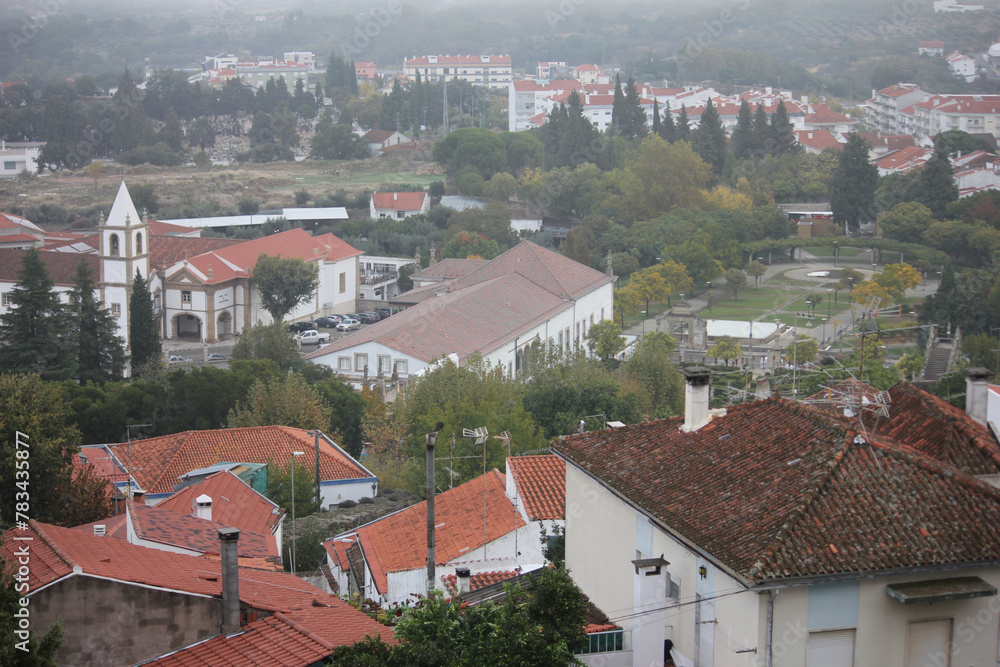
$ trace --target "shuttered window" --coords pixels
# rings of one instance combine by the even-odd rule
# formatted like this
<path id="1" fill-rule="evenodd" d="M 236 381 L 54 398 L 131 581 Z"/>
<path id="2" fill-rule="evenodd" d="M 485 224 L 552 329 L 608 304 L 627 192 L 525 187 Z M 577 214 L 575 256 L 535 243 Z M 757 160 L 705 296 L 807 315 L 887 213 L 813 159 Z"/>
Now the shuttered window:
<path id="1" fill-rule="evenodd" d="M 949 618 L 925 621 L 914 621 L 909 623 L 907 629 L 907 638 L 906 655 L 904 667 L 924 667 L 929 664 L 938 667 L 949 667 L 953 620 Z"/>
<path id="2" fill-rule="evenodd" d="M 808 639 L 806 667 L 853 667 L 854 661 L 855 629 L 829 631 L 811 632 Z"/>

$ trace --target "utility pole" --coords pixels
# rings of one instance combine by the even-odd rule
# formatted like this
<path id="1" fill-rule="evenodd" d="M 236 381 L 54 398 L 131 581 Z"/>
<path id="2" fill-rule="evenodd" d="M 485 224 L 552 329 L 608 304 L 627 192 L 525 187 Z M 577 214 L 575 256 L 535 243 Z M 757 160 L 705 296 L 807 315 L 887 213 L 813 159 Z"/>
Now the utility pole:
<path id="1" fill-rule="evenodd" d="M 442 80 L 443 84 L 443 120 L 444 134 L 446 135 L 450 132 L 448 100 L 447 85 L 447 80 L 443 76 Z"/>
<path id="2" fill-rule="evenodd" d="M 438 422 L 434 430 L 426 435 L 426 492 L 427 536 L 426 593 L 428 598 L 435 587 L 435 569 L 436 565 L 435 554 L 435 452 L 436 440 L 439 432 L 444 426 L 442 422 Z"/>

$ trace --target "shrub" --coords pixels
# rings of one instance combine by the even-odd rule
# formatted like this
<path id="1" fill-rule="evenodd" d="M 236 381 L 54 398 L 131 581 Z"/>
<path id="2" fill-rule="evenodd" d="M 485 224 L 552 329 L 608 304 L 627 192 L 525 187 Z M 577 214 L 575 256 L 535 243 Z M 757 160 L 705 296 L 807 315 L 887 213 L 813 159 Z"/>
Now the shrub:
<path id="1" fill-rule="evenodd" d="M 352 500 L 345 500 L 338 504 L 339 509 L 348 509 L 356 506 L 358 503 Z"/>
<path id="2" fill-rule="evenodd" d="M 358 503 L 361 504 L 370 504 L 374 503 L 374 499 L 370 497 L 363 497 L 359 499 Z"/>

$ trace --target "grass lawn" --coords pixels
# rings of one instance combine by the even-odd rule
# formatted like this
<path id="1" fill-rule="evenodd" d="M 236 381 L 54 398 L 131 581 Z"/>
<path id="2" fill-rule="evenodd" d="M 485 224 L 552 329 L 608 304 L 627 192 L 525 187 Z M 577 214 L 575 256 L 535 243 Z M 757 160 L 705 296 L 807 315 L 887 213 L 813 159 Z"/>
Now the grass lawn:
<path id="1" fill-rule="evenodd" d="M 825 257 L 834 258 L 834 248 L 830 246 L 804 246 L 805 251 L 817 257 Z M 853 258 L 864 252 L 864 249 L 852 247 L 845 247 L 840 249 L 837 257 L 844 258 Z"/>
<path id="2" fill-rule="evenodd" d="M 713 305 L 742 308 L 774 309 L 795 296 L 796 291 L 774 290 L 765 289 L 761 290 L 745 289 L 740 291 L 738 298 L 734 301 L 731 297 L 731 293 L 727 291 L 727 298 L 720 300 L 713 300 Z"/>
<path id="3" fill-rule="evenodd" d="M 787 276 L 787 272 L 793 269 L 789 269 L 773 276 L 767 279 L 767 284 L 778 285 L 787 285 L 794 286 L 813 287 L 817 285 L 817 281 L 795 279 Z M 801 268 L 801 266 L 797 266 L 796 269 Z"/>
<path id="4" fill-rule="evenodd" d="M 744 321 L 755 319 L 767 311 L 762 309 L 756 308 L 718 307 L 713 305 L 712 311 L 705 309 L 700 312 L 699 316 L 706 319 L 720 319 Z"/>

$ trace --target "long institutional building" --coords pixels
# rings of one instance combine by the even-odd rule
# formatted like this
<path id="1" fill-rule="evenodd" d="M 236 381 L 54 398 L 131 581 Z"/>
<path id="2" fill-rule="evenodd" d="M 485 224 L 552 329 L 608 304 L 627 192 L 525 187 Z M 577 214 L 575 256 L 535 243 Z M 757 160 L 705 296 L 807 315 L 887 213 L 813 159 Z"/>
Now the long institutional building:
<path id="1" fill-rule="evenodd" d="M 439 82 L 457 79 L 479 86 L 483 86 L 494 89 L 507 89 L 512 80 L 512 70 L 510 55 L 426 55 L 407 59 L 404 63 L 404 75 L 413 81 L 419 73 L 422 81 Z"/>

